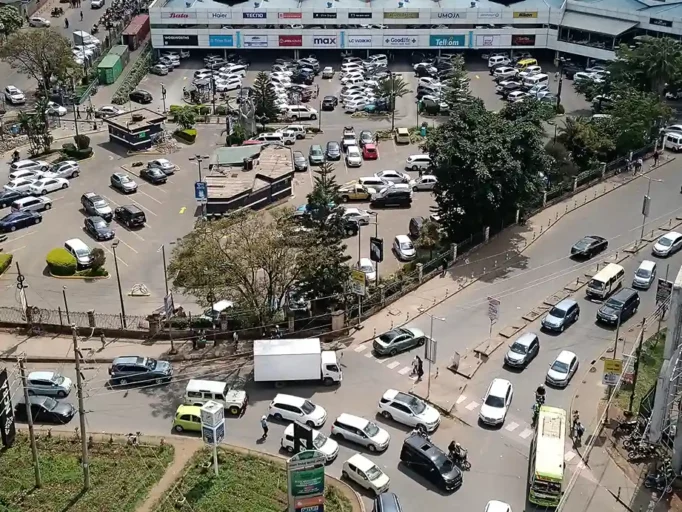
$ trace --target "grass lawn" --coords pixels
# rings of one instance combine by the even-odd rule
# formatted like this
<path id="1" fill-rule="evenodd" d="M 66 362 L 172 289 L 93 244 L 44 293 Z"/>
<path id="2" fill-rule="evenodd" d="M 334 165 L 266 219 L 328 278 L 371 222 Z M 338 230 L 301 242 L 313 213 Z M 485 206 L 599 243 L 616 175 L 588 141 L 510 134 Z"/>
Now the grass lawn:
<path id="1" fill-rule="evenodd" d="M 194 456 L 187 465 L 181 478 L 155 509 L 155 512 L 177 512 L 177 510 L 196 512 L 281 512 L 287 509 L 287 481 L 284 465 L 271 460 L 252 455 L 239 453 L 219 448 L 219 476 L 215 477 L 212 466 L 206 470 L 201 467 L 202 463 L 212 461 L 212 452 L 204 448 Z M 352 507 L 347 498 L 334 488 L 327 485 L 326 490 L 325 512 L 352 512 Z M 184 496 L 187 502 L 184 506 L 176 508 L 176 503 Z"/>
<path id="2" fill-rule="evenodd" d="M 655 384 L 662 365 L 666 330 L 662 330 L 659 334 L 654 335 L 643 343 L 642 355 L 640 359 L 638 376 L 634 392 L 633 413 L 637 414 L 639 410 L 640 402 L 643 397 Z M 621 389 L 616 399 L 616 404 L 624 411 L 628 409 L 630 398 L 632 392 L 632 388 L 629 384 L 627 388 Z"/>
<path id="3" fill-rule="evenodd" d="M 90 450 L 91 489 L 82 495 L 83 474 L 80 463 L 81 443 L 73 438 L 40 436 L 37 442 L 43 486 L 36 490 L 31 450 L 27 435 L 19 434 L 13 447 L 0 453 L 0 512 L 133 512 L 144 500 L 150 489 L 161 477 L 173 459 L 173 446 L 145 446 L 133 447 L 116 443 L 112 444 L 104 443 L 93 445 Z"/>

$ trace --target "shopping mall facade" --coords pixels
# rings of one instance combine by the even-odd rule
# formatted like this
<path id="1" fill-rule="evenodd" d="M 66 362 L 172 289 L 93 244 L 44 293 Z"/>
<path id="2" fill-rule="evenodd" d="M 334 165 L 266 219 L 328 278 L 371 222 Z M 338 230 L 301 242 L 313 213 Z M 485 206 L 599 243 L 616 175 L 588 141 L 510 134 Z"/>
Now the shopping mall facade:
<path id="1" fill-rule="evenodd" d="M 614 49 L 623 43 L 632 44 L 640 35 L 682 37 L 682 5 L 651 0 L 598 0 L 594 1 L 558 0 L 501 0 L 505 4 L 487 0 L 378 0 L 367 2 L 356 0 L 301 0 L 252 1 L 226 4 L 211 0 L 157 0 L 150 8 L 152 42 L 154 49 L 199 49 L 222 50 L 226 53 L 241 49 L 266 52 L 274 49 L 291 50 L 296 55 L 301 49 L 306 56 L 312 49 L 364 50 L 387 53 L 399 50 L 448 50 L 544 49 L 601 60 L 614 59 Z"/>

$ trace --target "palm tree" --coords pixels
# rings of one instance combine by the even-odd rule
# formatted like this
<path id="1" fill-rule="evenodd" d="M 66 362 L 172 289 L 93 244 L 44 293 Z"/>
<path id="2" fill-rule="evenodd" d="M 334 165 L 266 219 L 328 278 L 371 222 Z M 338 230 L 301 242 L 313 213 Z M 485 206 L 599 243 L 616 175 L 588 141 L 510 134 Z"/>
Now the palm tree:
<path id="1" fill-rule="evenodd" d="M 392 118 L 392 131 L 395 127 L 395 99 L 411 93 L 412 91 L 402 77 L 391 73 L 388 78 L 383 79 L 373 88 L 377 97 L 382 98 L 390 98 L 389 107 L 393 115 Z"/>
<path id="2" fill-rule="evenodd" d="M 662 97 L 666 83 L 672 83 L 679 75 L 682 68 L 682 43 L 669 37 L 655 38 L 651 38 L 646 38 L 639 49 L 646 66 L 646 74 L 650 78 L 652 90 Z"/>

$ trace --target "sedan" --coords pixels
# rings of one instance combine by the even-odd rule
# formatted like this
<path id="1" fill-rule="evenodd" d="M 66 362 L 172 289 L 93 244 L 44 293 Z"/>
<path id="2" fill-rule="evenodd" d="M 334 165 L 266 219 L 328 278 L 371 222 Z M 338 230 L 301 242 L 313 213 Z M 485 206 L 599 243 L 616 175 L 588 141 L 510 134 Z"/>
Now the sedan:
<path id="1" fill-rule="evenodd" d="M 36 195 L 42 195 L 59 190 L 66 189 L 69 187 L 69 181 L 64 178 L 42 178 L 32 183 L 29 187 L 29 194 Z"/>
<path id="2" fill-rule="evenodd" d="M 348 101 L 344 104 L 344 112 L 349 113 L 353 113 L 364 110 L 368 100 L 363 97 L 358 97 L 357 99 L 353 99 Z"/>
<path id="3" fill-rule="evenodd" d="M 338 104 L 338 99 L 334 96 L 325 96 L 322 101 L 321 107 L 323 111 L 333 111 L 336 107 Z"/>
<path id="4" fill-rule="evenodd" d="M 50 27 L 52 23 L 48 20 L 42 17 L 38 16 L 34 16 L 28 19 L 29 26 L 34 27 L 43 28 Z"/>
<path id="5" fill-rule="evenodd" d="M 233 78 L 228 80 L 222 81 L 216 81 L 215 86 L 216 92 L 225 92 L 238 89 L 242 87 L 242 83 L 241 79 L 237 78 Z"/>
<path id="6" fill-rule="evenodd" d="M 432 175 L 423 175 L 415 181 L 413 187 L 413 191 L 428 191 L 433 190 L 437 182 L 437 178 Z"/>
<path id="7" fill-rule="evenodd" d="M 394 170 L 384 170 L 375 174 L 375 176 L 389 182 L 398 184 L 400 183 L 415 184 L 411 176 L 406 173 L 400 171 Z"/>
<path id="8" fill-rule="evenodd" d="M 369 212 L 353 207 L 346 207 L 341 214 L 343 218 L 348 219 L 352 219 L 356 221 L 361 225 L 369 225 L 370 216 Z"/>
<path id="9" fill-rule="evenodd" d="M 164 158 L 156 159 L 148 162 L 148 168 L 155 168 L 159 169 L 168 176 L 173 175 L 176 169 L 176 165 Z"/>
<path id="10" fill-rule="evenodd" d="M 33 225 L 38 224 L 42 221 L 42 217 L 40 213 L 29 211 L 21 211 L 17 212 L 13 212 L 1 219 L 0 220 L 0 232 L 13 232 L 19 229 Z"/>
<path id="11" fill-rule="evenodd" d="M 140 173 L 140 177 L 151 183 L 156 185 L 163 184 L 167 182 L 167 176 L 164 172 L 157 168 L 145 168 Z"/>
<path id="12" fill-rule="evenodd" d="M 150 73 L 153 74 L 161 76 L 165 76 L 169 73 L 169 69 L 166 65 L 162 64 L 156 64 L 150 68 Z"/>
<path id="13" fill-rule="evenodd" d="M 340 160 L 341 156 L 341 147 L 339 143 L 335 141 L 329 141 L 326 146 L 326 158 L 329 160 Z"/>
<path id="14" fill-rule="evenodd" d="M 368 258 L 361 258 L 359 263 L 356 267 L 365 274 L 366 280 L 367 282 L 372 283 L 376 281 L 376 269 L 373 262 Z"/>
<path id="15" fill-rule="evenodd" d="M 529 96 L 526 92 L 520 91 L 514 91 L 510 93 L 509 93 L 506 98 L 510 103 L 516 103 L 524 101 Z"/>
<path id="16" fill-rule="evenodd" d="M 110 178 L 110 183 L 112 187 L 124 193 L 132 193 L 137 191 L 138 186 L 136 182 L 130 178 L 127 174 L 123 173 L 113 173 Z"/>
<path id="17" fill-rule="evenodd" d="M 580 256 L 590 258 L 599 253 L 607 249 L 608 245 L 608 241 L 602 237 L 594 235 L 590 235 L 584 237 L 573 245 L 571 249 L 571 256 Z"/>
<path id="18" fill-rule="evenodd" d="M 62 162 L 55 165 L 48 171 L 42 174 L 42 178 L 68 178 L 70 179 L 79 176 L 80 170 L 78 162 L 70 160 Z"/>
<path id="19" fill-rule="evenodd" d="M 441 85 L 439 81 L 437 79 L 429 77 L 421 77 L 418 81 L 418 86 L 438 87 Z"/>
<path id="20" fill-rule="evenodd" d="M 672 231 L 659 238 L 652 248 L 652 252 L 655 256 L 666 257 L 671 255 L 678 251 L 682 246 L 682 234 Z"/>
<path id="21" fill-rule="evenodd" d="M 293 154 L 294 166 L 295 170 L 300 172 L 307 171 L 308 167 L 308 162 L 304 154 L 300 151 L 294 151 Z"/>
<path id="22" fill-rule="evenodd" d="M 373 341 L 373 350 L 379 355 L 387 355 L 394 356 L 403 351 L 408 350 L 414 347 L 424 345 L 426 338 L 425 334 L 419 329 L 412 327 L 402 327 L 391 330 L 380 335 Z"/>
<path id="23" fill-rule="evenodd" d="M 572 352 L 564 350 L 559 354 L 555 360 L 550 366 L 546 376 L 546 383 L 558 387 L 567 387 L 576 371 L 579 365 L 577 356 Z"/>
<path id="24" fill-rule="evenodd" d="M 136 89 L 129 94 L 129 99 L 137 103 L 144 104 L 148 104 L 152 102 L 153 98 L 152 94 L 147 91 L 139 89 Z"/>
<path id="25" fill-rule="evenodd" d="M 581 72 L 576 72 L 573 77 L 574 82 L 575 81 L 594 81 L 596 77 L 595 76 L 594 74 L 580 71 Z"/>
<path id="26" fill-rule="evenodd" d="M 496 378 L 491 383 L 484 397 L 479 414 L 479 418 L 482 423 L 495 426 L 503 424 L 513 397 L 513 389 L 512 385 L 508 380 Z"/>
<path id="27" fill-rule="evenodd" d="M 348 167 L 360 167 L 363 161 L 362 156 L 360 150 L 357 146 L 349 146 L 346 151 L 345 161 Z"/>
<path id="28" fill-rule="evenodd" d="M 368 144 L 374 143 L 374 136 L 371 131 L 367 130 L 362 130 L 359 135 L 360 143 L 361 146 L 365 146 L 363 145 Z"/>
<path id="29" fill-rule="evenodd" d="M 494 69 L 493 74 L 495 79 L 500 78 L 509 78 L 517 76 L 519 72 L 516 68 L 506 66 L 502 66 Z"/>
<path id="30" fill-rule="evenodd" d="M 36 181 L 35 179 L 25 178 L 20 178 L 18 179 L 12 180 L 3 187 L 5 191 L 11 192 L 15 192 L 20 193 L 24 195 L 28 195 L 30 186 Z"/>
<path id="31" fill-rule="evenodd" d="M 110 227 L 104 219 L 98 216 L 92 216 L 86 218 L 84 221 L 84 228 L 88 234 L 98 241 L 103 240 L 110 240 L 114 238 L 115 234 L 114 230 Z"/>
<path id="32" fill-rule="evenodd" d="M 35 423 L 44 423 L 67 424 L 76 414 L 76 409 L 72 404 L 65 402 L 60 402 L 51 397 L 41 396 L 29 396 L 28 408 L 26 403 L 22 402 L 17 404 L 15 408 L 15 416 L 20 420 L 25 422 L 28 418 L 28 413 L 29 407 L 32 418 Z"/>
<path id="33" fill-rule="evenodd" d="M 114 116 L 119 115 L 125 113 L 125 110 L 119 108 L 119 107 L 112 105 L 105 105 L 95 110 L 95 118 L 105 118 Z"/>
<path id="34" fill-rule="evenodd" d="M 26 193 L 15 191 L 2 190 L 0 193 L 0 208 L 5 208 L 9 206 L 16 200 L 20 198 L 25 197 Z"/>
<path id="35" fill-rule="evenodd" d="M 55 115 L 61 117 L 65 116 L 67 113 L 67 109 L 53 101 L 49 101 L 47 104 L 47 108 L 45 112 L 48 115 Z"/>

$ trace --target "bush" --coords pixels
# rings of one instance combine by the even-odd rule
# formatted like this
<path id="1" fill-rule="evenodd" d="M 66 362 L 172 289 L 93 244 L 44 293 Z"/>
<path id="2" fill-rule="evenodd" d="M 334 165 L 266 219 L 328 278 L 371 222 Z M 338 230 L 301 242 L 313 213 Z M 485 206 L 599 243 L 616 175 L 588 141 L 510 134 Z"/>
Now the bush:
<path id="1" fill-rule="evenodd" d="M 4 253 L 0 253 L 0 275 L 2 275 L 9 267 L 12 263 L 13 259 L 13 255 L 12 254 Z"/>
<path id="2" fill-rule="evenodd" d="M 202 106 L 198 106 L 198 114 L 201 115 L 209 115 L 211 112 L 211 107 L 206 105 L 200 105 Z"/>
<path id="3" fill-rule="evenodd" d="M 99 267 L 101 268 L 92 268 L 77 272 L 76 275 L 83 277 L 107 277 L 109 274 L 106 269 Z"/>
<path id="4" fill-rule="evenodd" d="M 187 328 L 201 329 L 212 328 L 212 323 L 210 319 L 202 317 L 192 317 L 190 324 L 190 319 L 186 317 L 178 317 L 170 319 L 170 324 L 173 329 L 189 329 Z"/>
<path id="5" fill-rule="evenodd" d="M 556 110 L 557 115 L 561 115 L 565 114 L 565 109 L 563 105 L 561 104 L 559 104 Z"/>
<path id="6" fill-rule="evenodd" d="M 225 115 L 228 113 L 228 109 L 227 105 L 221 105 L 223 104 L 219 105 L 216 105 L 215 114 L 218 115 Z"/>
<path id="7" fill-rule="evenodd" d="M 70 143 L 66 143 L 62 145 L 62 153 L 70 159 L 77 160 L 82 160 L 90 157 L 93 153 L 93 148 L 88 147 L 81 149 L 77 148 L 74 144 Z"/>
<path id="8" fill-rule="evenodd" d="M 193 144 L 195 142 L 197 134 L 197 129 L 186 129 L 184 130 L 176 130 L 174 134 L 176 137 L 189 144 Z"/>
<path id="9" fill-rule="evenodd" d="M 90 147 L 90 138 L 86 135 L 82 135 L 78 134 L 80 135 L 74 136 L 74 141 L 78 149 L 82 150 Z"/>
<path id="10" fill-rule="evenodd" d="M 50 273 L 57 276 L 70 276 L 75 275 L 77 268 L 77 263 L 76 258 L 65 249 L 63 248 L 56 248 L 47 253 L 46 262 Z"/>

